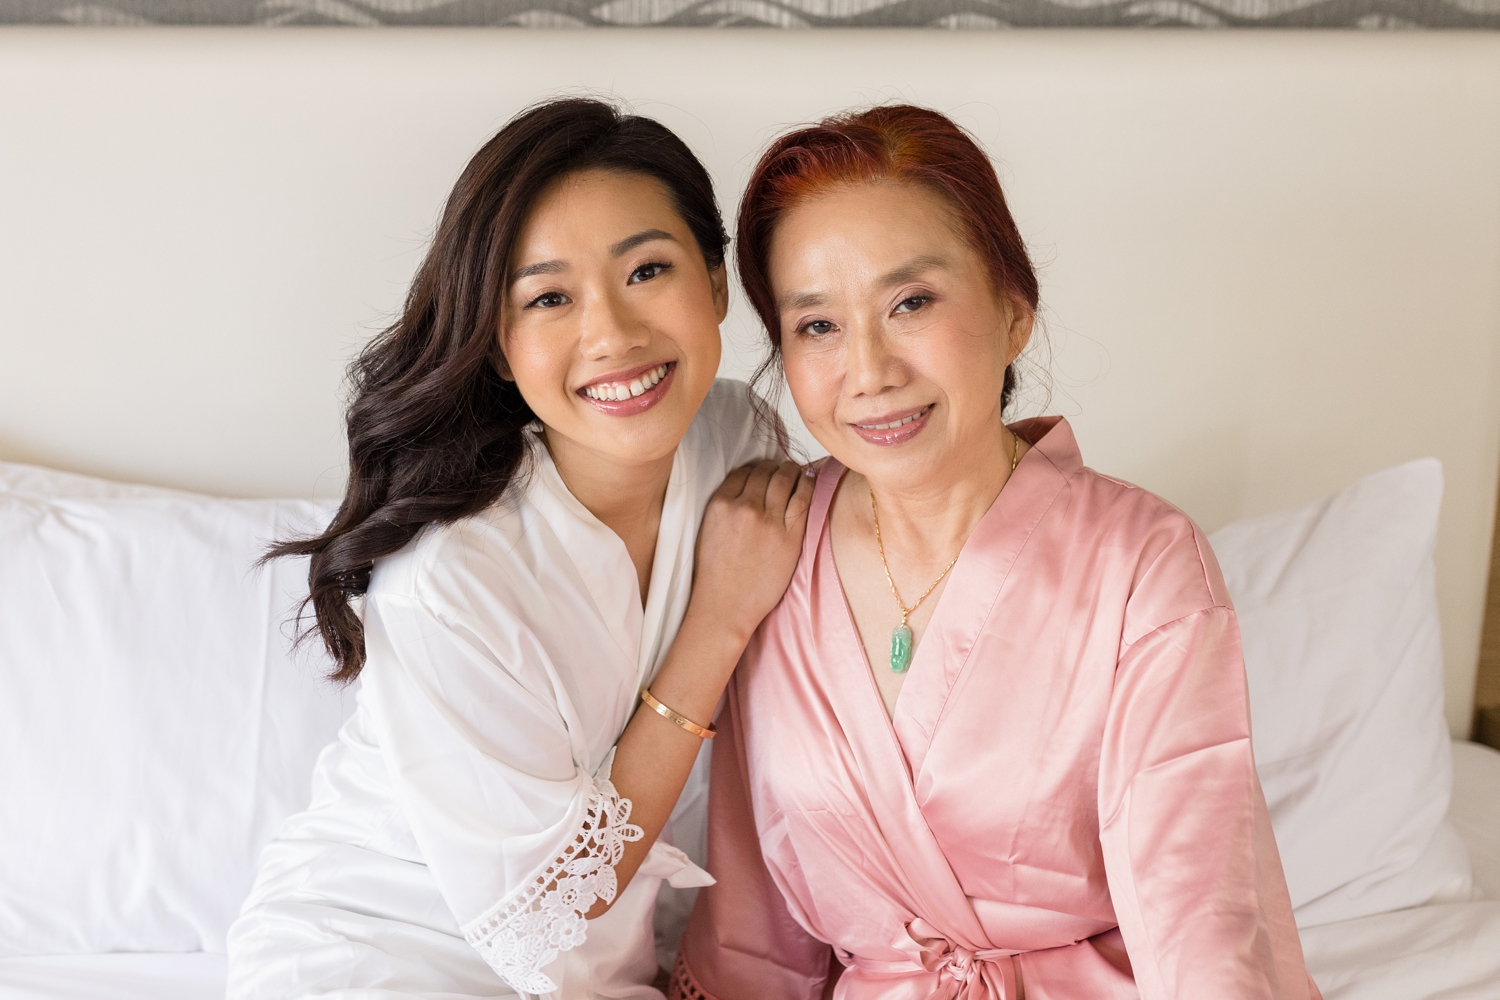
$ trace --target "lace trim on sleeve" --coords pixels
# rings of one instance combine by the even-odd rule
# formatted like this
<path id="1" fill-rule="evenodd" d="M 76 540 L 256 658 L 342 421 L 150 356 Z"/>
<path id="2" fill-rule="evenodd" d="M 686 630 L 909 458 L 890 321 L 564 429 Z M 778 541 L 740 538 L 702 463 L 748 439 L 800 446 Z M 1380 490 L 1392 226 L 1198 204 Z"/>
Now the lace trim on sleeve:
<path id="1" fill-rule="evenodd" d="M 684 954 L 679 950 L 671 976 L 667 995 L 669 1000 L 718 1000 L 701 987 L 693 974 Z"/>
<path id="2" fill-rule="evenodd" d="M 465 927 L 465 938 L 510 987 L 524 994 L 554 993 L 559 987 L 541 971 L 563 953 L 583 943 L 586 937 L 586 914 L 598 899 L 612 903 L 617 891 L 615 868 L 622 856 L 625 843 L 641 840 L 643 829 L 628 822 L 633 803 L 620 796 L 610 781 L 597 782 L 588 804 L 582 829 L 555 860 L 545 867 L 537 877 Z"/>

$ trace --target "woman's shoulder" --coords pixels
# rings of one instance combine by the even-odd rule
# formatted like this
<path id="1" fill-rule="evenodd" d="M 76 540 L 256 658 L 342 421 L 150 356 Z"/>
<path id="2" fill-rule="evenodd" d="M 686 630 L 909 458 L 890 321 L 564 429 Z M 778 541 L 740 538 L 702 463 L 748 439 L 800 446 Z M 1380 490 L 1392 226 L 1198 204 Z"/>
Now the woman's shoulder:
<path id="1" fill-rule="evenodd" d="M 1171 621 L 1214 608 L 1233 608 L 1220 569 L 1204 532 L 1189 515 L 1167 499 L 1125 480 L 1082 466 L 1072 478 L 1071 491 L 1079 513 L 1094 522 L 1090 529 L 1096 543 L 1118 555 L 1120 570 L 1131 574 L 1126 626 L 1127 643 Z"/>
<path id="2" fill-rule="evenodd" d="M 526 530 L 527 513 L 524 498 L 506 496 L 480 512 L 450 522 L 426 525 L 405 547 L 377 562 L 366 597 L 422 605 L 438 615 L 472 605 L 474 595 L 514 586 L 519 576 L 526 576 L 518 550 Z M 526 487 L 518 483 L 514 492 L 521 493 Z"/>
<path id="3" fill-rule="evenodd" d="M 1148 548 L 1167 539 L 1190 539 L 1198 530 L 1189 516 L 1169 501 L 1133 483 L 1086 466 L 1069 422 L 1059 415 L 1029 418 L 1011 425 L 1011 429 L 1030 444 L 1022 459 L 1021 474 L 1036 464 L 1046 472 L 1032 482 L 1053 484 L 1045 488 L 1063 502 L 1053 510 L 1065 512 L 1072 528 L 1085 534 L 1101 535 L 1111 546 L 1128 548 L 1138 544 Z"/>
<path id="4" fill-rule="evenodd" d="M 736 424 L 753 416 L 755 404 L 758 397 L 746 382 L 729 378 L 715 378 L 698 413 L 698 420 L 727 420 Z"/>
<path id="5" fill-rule="evenodd" d="M 1072 476 L 1070 486 L 1086 504 L 1119 528 L 1149 537 L 1161 533 L 1176 535 L 1192 534 L 1197 528 L 1191 517 L 1167 499 L 1127 480 L 1083 466 Z"/>
<path id="6" fill-rule="evenodd" d="M 719 469 L 719 478 L 732 469 L 749 462 L 768 457 L 780 457 L 785 453 L 779 440 L 784 433 L 774 409 L 747 384 L 739 380 L 720 378 L 713 383 L 682 444 L 695 455 L 702 456 Z"/>

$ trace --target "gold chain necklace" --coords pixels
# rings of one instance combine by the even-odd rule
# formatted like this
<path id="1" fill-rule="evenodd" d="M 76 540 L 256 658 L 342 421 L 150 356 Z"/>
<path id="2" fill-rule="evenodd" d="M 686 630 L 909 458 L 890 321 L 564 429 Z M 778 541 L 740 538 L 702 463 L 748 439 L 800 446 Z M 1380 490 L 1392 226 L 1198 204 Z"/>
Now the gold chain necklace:
<path id="1" fill-rule="evenodd" d="M 892 630 L 890 648 L 890 668 L 894 673 L 903 674 L 908 670 L 913 654 L 914 641 L 912 631 L 908 624 L 908 618 L 935 589 L 957 562 L 962 550 L 954 557 L 922 595 L 909 607 L 905 605 L 894 582 L 884 551 L 875 499 L 871 488 L 870 499 L 878 552 L 892 593 L 901 612 L 901 623 Z M 1020 440 L 1013 433 L 1012 463 L 1010 474 L 1014 474 L 1018 463 Z"/>

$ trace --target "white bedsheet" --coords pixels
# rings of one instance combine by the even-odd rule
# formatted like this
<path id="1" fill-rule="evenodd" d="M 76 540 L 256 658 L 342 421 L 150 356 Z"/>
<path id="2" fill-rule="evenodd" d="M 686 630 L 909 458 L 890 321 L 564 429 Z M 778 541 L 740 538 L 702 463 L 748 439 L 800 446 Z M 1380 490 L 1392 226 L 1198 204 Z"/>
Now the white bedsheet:
<path id="1" fill-rule="evenodd" d="M 1454 793 L 1449 815 L 1469 846 L 1477 890 L 1487 899 L 1425 906 L 1307 929 L 1302 934 L 1309 967 L 1328 1000 L 1500 1000 L 1500 752 L 1468 743 L 1454 745 Z M 225 957 L 214 953 L 53 956 L 0 960 L 0 1000 L 221 1000 L 224 993 Z"/>
<path id="2" fill-rule="evenodd" d="M 1327 1000 L 1495 1000 L 1500 997 L 1500 901 L 1478 901 L 1421 906 L 1307 929 L 1301 933 L 1309 968 Z"/>
<path id="3" fill-rule="evenodd" d="M 0 1000 L 223 1000 L 225 988 L 226 960 L 223 954 L 199 953 L 171 954 L 117 954 L 44 956 L 0 960 Z"/>
<path id="4" fill-rule="evenodd" d="M 1484 900 L 1421 906 L 1303 930 L 1302 937 L 1309 969 L 1328 1000 L 1500 1000 L 1500 752 L 1471 743 L 1454 743 L 1454 789 L 1449 816 L 1469 848 L 1476 890 Z"/>

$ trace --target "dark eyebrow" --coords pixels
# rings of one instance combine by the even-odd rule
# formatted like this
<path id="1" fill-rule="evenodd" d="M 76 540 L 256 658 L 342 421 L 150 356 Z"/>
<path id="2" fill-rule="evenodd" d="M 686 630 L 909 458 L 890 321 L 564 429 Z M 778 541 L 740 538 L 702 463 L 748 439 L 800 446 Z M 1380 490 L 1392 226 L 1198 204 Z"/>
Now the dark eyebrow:
<path id="1" fill-rule="evenodd" d="M 556 274 L 567 270 L 568 265 L 560 260 L 551 260 L 531 264 L 521 267 L 510 276 L 510 285 L 524 278 L 544 274 Z"/>
<path id="2" fill-rule="evenodd" d="M 609 249 L 611 256 L 620 257 L 644 243 L 660 240 L 679 242 L 669 233 L 659 229 L 649 229 L 634 234 L 611 245 Z M 511 275 L 510 283 L 536 275 L 560 273 L 568 269 L 568 265 L 562 260 L 550 260 L 527 265 L 518 269 Z"/>
<path id="3" fill-rule="evenodd" d="M 678 242 L 674 236 L 667 232 L 659 229 L 648 229 L 625 238 L 611 245 L 609 249 L 611 256 L 620 257 L 641 245 L 648 242 L 663 240 Z"/>
<path id="4" fill-rule="evenodd" d="M 944 268 L 948 263 L 944 258 L 933 255 L 923 255 L 914 258 L 890 271 L 879 280 L 883 288 L 909 282 L 928 270 Z"/>

